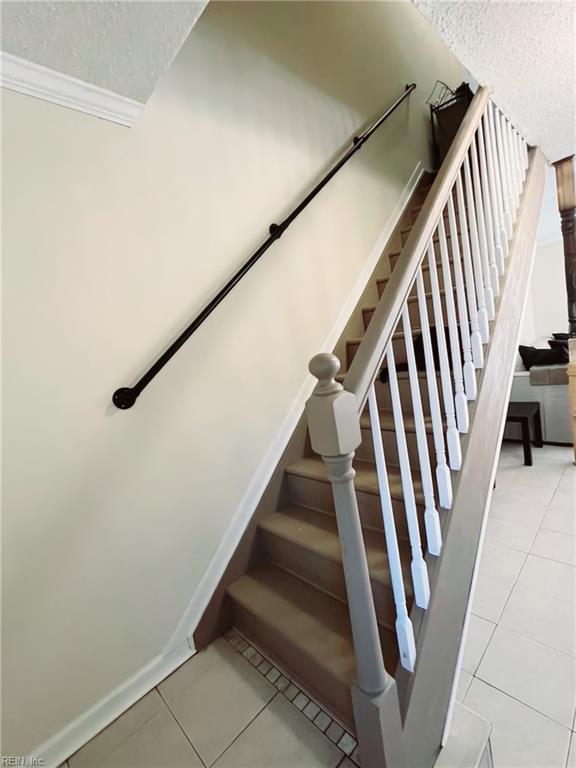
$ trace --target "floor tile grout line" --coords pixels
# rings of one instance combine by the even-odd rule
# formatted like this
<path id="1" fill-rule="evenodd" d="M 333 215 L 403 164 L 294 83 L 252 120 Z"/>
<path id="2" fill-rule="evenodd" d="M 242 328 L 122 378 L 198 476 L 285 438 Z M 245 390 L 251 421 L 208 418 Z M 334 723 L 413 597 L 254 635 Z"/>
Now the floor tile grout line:
<path id="1" fill-rule="evenodd" d="M 483 660 L 493 640 L 497 628 L 501 626 L 508 631 L 538 643 L 543 646 L 552 650 L 556 650 L 569 658 L 574 659 L 574 656 L 566 653 L 547 644 L 533 638 L 525 634 L 509 628 L 501 624 L 502 617 L 528 561 L 528 557 L 531 555 L 539 557 L 531 552 L 538 534 L 542 530 L 548 530 L 543 527 L 544 521 L 551 508 L 552 502 L 562 478 L 567 468 L 565 468 L 548 504 L 538 506 L 545 506 L 546 512 L 537 528 L 536 534 L 528 552 L 524 553 L 524 560 L 518 574 L 514 580 L 510 592 L 497 621 L 493 622 L 495 626 L 490 636 L 489 640 L 473 675 L 472 680 L 476 679 L 513 700 L 553 722 L 565 729 L 570 733 L 567 756 L 566 757 L 566 768 L 570 750 L 571 744 L 574 737 L 574 730 L 570 727 L 563 724 L 541 711 L 492 684 L 477 675 Z M 560 561 L 539 556 L 543 559 L 566 565 Z M 495 545 L 513 551 L 519 551 L 509 547 L 504 547 L 504 545 Z M 572 726 L 576 721 L 576 713 L 573 711 L 572 716 L 573 721 Z M 471 682 L 464 697 L 465 700 L 470 690 Z"/>
<path id="2" fill-rule="evenodd" d="M 474 679 L 495 690 L 529 709 L 566 730 L 570 733 L 573 733 L 572 729 L 549 715 L 537 709 L 533 706 L 519 699 L 508 692 L 481 678 L 474 675 Z"/>
<path id="3" fill-rule="evenodd" d="M 251 660 L 243 656 L 249 647 L 257 652 L 272 668 L 277 669 L 280 673 L 298 692 L 291 700 L 285 695 L 290 686 L 286 686 L 283 690 L 277 689 L 288 701 L 301 714 L 346 757 L 356 764 L 354 756 L 358 749 L 357 739 L 350 733 L 345 725 L 338 720 L 336 716 L 329 712 L 323 704 L 315 700 L 312 694 L 307 691 L 300 682 L 294 679 L 290 673 L 285 670 L 276 662 L 270 660 L 259 646 L 244 636 L 241 631 L 234 627 L 223 636 L 236 652 L 251 664 Z M 349 754 L 340 746 L 340 742 L 347 735 L 355 744 Z M 310 719 L 304 712 L 310 702 L 314 703 L 319 709 L 314 718 Z M 330 722 L 324 730 L 315 722 L 321 712 L 329 718 Z M 327 735 L 333 723 L 343 731 L 335 741 Z M 308 699 L 308 703 L 300 709 L 293 703 L 300 693 Z M 230 634 L 242 640 L 248 647 L 241 651 L 233 642 L 234 637 L 230 638 Z M 260 671 L 261 661 L 254 667 L 266 680 L 270 670 L 267 670 L 266 674 Z M 271 683 L 275 688 L 275 683 Z"/>
<path id="4" fill-rule="evenodd" d="M 69 763 L 70 760 L 102 733 L 113 725 L 117 721 L 121 718 L 154 690 L 155 688 L 147 692 L 137 700 L 129 707 L 121 713 L 78 749 L 67 757 L 64 763 Z M 123 738 L 112 748 L 103 755 L 103 759 L 108 757 L 139 731 L 155 717 L 163 711 L 159 709 L 149 716 L 134 729 Z M 100 759 L 99 764 L 103 761 Z"/>
<path id="5" fill-rule="evenodd" d="M 172 717 L 197 756 L 204 767 L 207 768 L 209 767 L 207 765 L 201 756 L 183 727 L 175 713 L 170 706 L 170 704 L 161 692 L 158 687 L 156 689 L 161 698 L 169 712 Z"/>
<path id="6" fill-rule="evenodd" d="M 274 694 L 257 713 L 236 736 L 230 743 L 215 759 L 207 768 L 210 768 L 216 764 L 223 756 L 236 742 L 242 735 L 269 706 L 276 698 L 281 693 L 277 689 Z"/>
<path id="7" fill-rule="evenodd" d="M 474 672 L 474 677 L 476 677 L 476 673 L 479 669 L 491 643 L 494 637 L 496 630 L 500 625 L 500 621 L 513 592 L 519 579 L 521 574 L 525 567 L 530 552 L 524 553 L 524 560 L 516 578 L 513 582 L 512 588 L 496 622 L 490 622 L 496 625 L 495 626 L 488 641 Z M 538 529 L 531 546 L 532 548 L 533 545 L 540 527 Z M 488 513 L 489 518 L 493 507 L 491 507 Z M 512 547 L 502 547 L 516 551 Z M 523 633 L 516 633 L 521 635 Z"/>

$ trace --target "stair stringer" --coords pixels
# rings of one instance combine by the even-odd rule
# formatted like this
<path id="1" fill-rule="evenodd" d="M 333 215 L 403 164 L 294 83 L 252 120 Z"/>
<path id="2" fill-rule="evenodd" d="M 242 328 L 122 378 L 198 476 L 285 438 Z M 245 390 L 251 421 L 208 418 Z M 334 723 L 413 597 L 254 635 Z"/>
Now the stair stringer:
<path id="1" fill-rule="evenodd" d="M 407 763 L 412 768 L 431 768 L 448 733 L 480 558 L 509 397 L 523 312 L 531 274 L 539 216 L 545 181 L 546 160 L 537 148 L 532 150 L 526 182 L 509 254 L 509 259 L 479 386 L 475 406 L 471 411 L 470 429 L 463 443 L 463 466 L 455 478 L 453 506 L 445 530 L 442 556 L 437 562 L 433 579 L 432 600 L 419 625 L 417 640 L 418 659 L 415 673 L 398 681 L 404 716 L 403 738 Z"/>

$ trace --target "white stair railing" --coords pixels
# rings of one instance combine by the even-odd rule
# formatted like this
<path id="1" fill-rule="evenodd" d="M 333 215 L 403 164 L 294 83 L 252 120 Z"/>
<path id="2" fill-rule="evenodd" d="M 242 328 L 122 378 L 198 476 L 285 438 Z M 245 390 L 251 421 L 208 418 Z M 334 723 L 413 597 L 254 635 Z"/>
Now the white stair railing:
<path id="1" fill-rule="evenodd" d="M 495 298 L 499 293 L 528 164 L 527 144 L 507 119 L 490 101 L 487 88 L 477 92 L 408 238 L 342 385 L 333 381 L 340 362 L 332 355 L 316 355 L 309 368 L 320 381 L 307 405 L 312 447 L 325 459 L 333 489 L 349 603 L 359 601 L 351 615 L 354 640 L 364 634 L 356 656 L 364 654 L 353 699 L 357 719 L 383 707 L 383 694 L 394 690 L 376 648 L 379 641 L 378 625 L 372 602 L 366 554 L 360 544 L 360 525 L 352 465 L 353 452 L 362 440 L 358 419 L 368 404 L 377 483 L 395 610 L 395 627 L 401 665 L 411 673 L 416 668 L 416 647 L 405 586 L 409 573 L 416 606 L 426 611 L 430 601 L 430 585 L 425 555 L 440 556 L 442 551 L 442 519 L 452 504 L 452 471 L 459 471 L 462 461 L 460 435 L 469 428 L 468 404 L 477 397 L 476 373 L 484 364 L 483 345 L 490 341 L 490 322 L 495 316 Z M 398 468 L 386 456 L 381 426 L 382 388 L 387 389 L 392 409 Z M 403 504 L 411 561 L 403 563 L 396 522 Z M 395 357 L 405 353 L 409 396 L 403 395 Z M 372 768 L 371 748 L 360 744 L 363 765 Z M 421 338 L 423 362 L 415 355 L 414 338 Z M 357 517 L 357 524 L 340 524 L 344 515 Z M 418 302 L 408 310 L 408 298 L 415 293 Z M 349 573 L 358 567 L 362 576 L 349 580 Z M 419 385 L 423 373 L 426 383 L 426 396 Z M 410 423 L 410 445 L 417 449 L 410 453 L 407 435 Z M 410 407 L 412 419 L 405 419 Z"/>

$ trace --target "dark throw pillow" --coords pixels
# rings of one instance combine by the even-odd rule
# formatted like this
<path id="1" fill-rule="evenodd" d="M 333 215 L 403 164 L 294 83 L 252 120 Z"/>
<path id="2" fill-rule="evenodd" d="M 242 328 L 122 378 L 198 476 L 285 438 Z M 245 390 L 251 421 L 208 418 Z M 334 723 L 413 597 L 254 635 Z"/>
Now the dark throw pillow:
<path id="1" fill-rule="evenodd" d="M 568 340 L 560 340 L 552 339 L 548 342 L 551 349 L 557 349 L 562 350 L 564 357 L 564 362 L 568 363 L 569 359 L 568 346 Z"/>
<path id="2" fill-rule="evenodd" d="M 561 341 L 565 341 L 567 342 L 569 337 L 568 333 L 553 333 L 552 335 L 555 340 Z"/>
<path id="3" fill-rule="evenodd" d="M 567 355 L 565 350 L 561 348 L 549 349 L 540 349 L 532 347 L 523 346 L 519 346 L 518 350 L 524 366 L 528 371 L 533 366 L 543 366 L 559 364 L 563 364 L 567 362 Z"/>

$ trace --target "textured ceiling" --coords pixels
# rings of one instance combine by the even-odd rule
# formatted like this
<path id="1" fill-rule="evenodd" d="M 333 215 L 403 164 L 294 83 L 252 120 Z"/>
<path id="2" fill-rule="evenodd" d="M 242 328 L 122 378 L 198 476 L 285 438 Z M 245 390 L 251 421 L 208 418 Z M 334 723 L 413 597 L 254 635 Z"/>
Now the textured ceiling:
<path id="1" fill-rule="evenodd" d="M 550 161 L 554 161 L 574 153 L 576 146 L 576 0 L 507 1 L 503 0 L 469 0 L 464 2 L 440 0 L 412 0 L 479 83 L 494 86 L 494 100 L 523 132 L 530 143 L 539 145 Z"/>
<path id="2" fill-rule="evenodd" d="M 1 2 L 2 26 L 0 47 L 3 51 L 142 102 L 147 100 L 160 76 L 164 73 L 206 5 L 207 0 L 190 1 L 186 0 L 127 0 L 120 2 L 109 0 L 70 0 L 57 2 L 20 0 L 12 1 Z"/>

